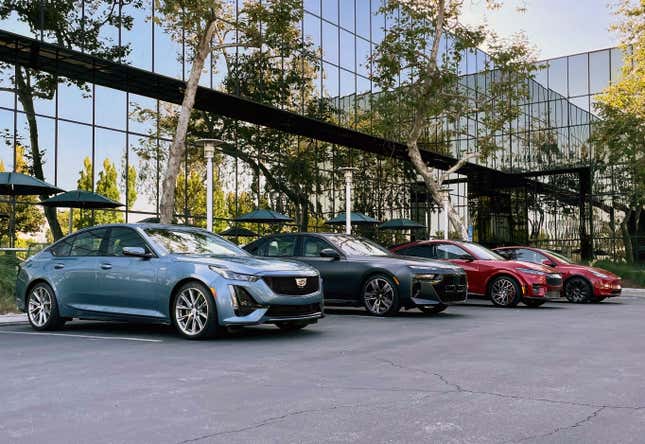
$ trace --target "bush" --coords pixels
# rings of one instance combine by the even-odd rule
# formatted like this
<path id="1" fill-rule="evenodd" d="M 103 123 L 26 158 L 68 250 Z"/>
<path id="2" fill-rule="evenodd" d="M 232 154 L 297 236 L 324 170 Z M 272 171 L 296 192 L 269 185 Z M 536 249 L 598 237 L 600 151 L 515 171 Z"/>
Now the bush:
<path id="1" fill-rule="evenodd" d="M 14 256 L 0 256 L 0 314 L 17 311 L 14 294 L 16 278 L 16 268 L 19 262 Z"/>
<path id="2" fill-rule="evenodd" d="M 618 263 L 605 260 L 596 262 L 595 266 L 608 270 L 622 277 L 624 281 L 624 287 L 630 287 L 645 288 L 645 265 L 641 264 L 636 264 Z"/>

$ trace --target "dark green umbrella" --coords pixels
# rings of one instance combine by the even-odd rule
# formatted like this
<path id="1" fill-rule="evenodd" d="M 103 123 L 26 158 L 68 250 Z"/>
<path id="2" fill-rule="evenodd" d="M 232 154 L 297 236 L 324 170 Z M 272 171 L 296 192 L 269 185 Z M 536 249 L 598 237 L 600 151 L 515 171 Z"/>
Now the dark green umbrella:
<path id="1" fill-rule="evenodd" d="M 73 218 L 73 208 L 88 209 L 100 209 L 115 208 L 124 205 L 94 192 L 79 190 L 74 190 L 59 194 L 46 200 L 41 202 L 41 205 L 49 207 L 57 207 L 70 208 L 70 212 L 69 231 L 72 232 Z M 94 222 L 92 215 L 92 225 Z"/>
<path id="2" fill-rule="evenodd" d="M 233 220 L 236 222 L 265 223 L 281 223 L 293 221 L 293 219 L 285 215 L 278 212 L 266 209 L 257 209 L 253 211 L 242 215 Z"/>
<path id="3" fill-rule="evenodd" d="M 258 234 L 248 229 L 241 227 L 231 227 L 219 233 L 219 235 L 223 236 L 236 237 L 253 237 L 258 236 Z"/>
<path id="4" fill-rule="evenodd" d="M 93 192 L 81 190 L 73 190 L 54 196 L 40 203 L 41 205 L 51 207 L 77 208 L 86 209 L 99 209 L 114 208 L 122 206 L 124 205 L 99 194 Z"/>
<path id="5" fill-rule="evenodd" d="M 19 195 L 50 195 L 64 191 L 63 190 L 41 180 L 31 176 L 14 172 L 0 172 L 0 195 L 8 195 L 12 196 L 12 211 L 10 211 L 10 221 L 9 225 L 10 239 L 10 245 L 12 248 L 14 244 L 15 206 L 15 197 Z"/>
<path id="6" fill-rule="evenodd" d="M 366 225 L 377 224 L 380 222 L 378 220 L 359 212 L 351 212 L 350 221 L 352 225 Z M 335 217 L 325 222 L 325 224 L 332 225 L 343 225 L 346 223 L 346 219 L 345 212 L 341 212 Z"/>
<path id="7" fill-rule="evenodd" d="M 381 229 L 397 230 L 418 229 L 424 229 L 427 227 L 424 225 L 409 219 L 403 218 L 399 219 L 392 219 L 381 224 L 378 228 Z"/>
<path id="8" fill-rule="evenodd" d="M 50 195 L 64 191 L 48 183 L 31 176 L 14 172 L 0 172 L 0 195 L 9 195 L 13 196 L 22 195 Z"/>

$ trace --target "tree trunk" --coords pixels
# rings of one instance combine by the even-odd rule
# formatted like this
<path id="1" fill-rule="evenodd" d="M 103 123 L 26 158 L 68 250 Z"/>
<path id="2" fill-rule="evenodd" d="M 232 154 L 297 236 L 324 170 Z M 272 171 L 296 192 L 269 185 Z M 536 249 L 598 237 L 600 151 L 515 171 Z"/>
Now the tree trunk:
<path id="1" fill-rule="evenodd" d="M 45 180 L 43 172 L 43 165 L 41 153 L 39 148 L 38 129 L 33 100 L 33 91 L 29 83 L 20 66 L 16 66 L 16 73 L 15 77 L 18 96 L 26 116 L 28 124 L 30 137 L 30 148 L 32 160 L 32 168 L 35 177 L 41 180 Z M 53 238 L 55 241 L 63 237 L 63 233 L 58 220 L 56 208 L 50 207 L 44 207 L 44 213 L 48 222 Z M 41 194 L 40 198 L 41 202 L 50 196 Z"/>
<path id="2" fill-rule="evenodd" d="M 407 145 L 408 150 L 408 154 L 415 169 L 423 178 L 427 190 L 430 194 L 434 202 L 438 205 L 443 206 L 445 198 L 441 189 L 442 183 L 435 178 L 426 164 L 423 160 L 420 151 L 416 142 L 409 141 Z M 450 223 L 461 240 L 466 240 L 468 236 L 467 230 L 461 217 L 455 209 L 449 199 L 447 204 Z"/>
<path id="3" fill-rule="evenodd" d="M 186 149 L 185 141 L 189 122 L 194 105 L 196 92 L 198 87 L 205 61 L 211 49 L 211 41 L 216 25 L 216 20 L 212 20 L 208 25 L 205 33 L 201 36 L 193 62 L 189 78 L 186 87 L 174 138 L 169 152 L 166 169 L 163 181 L 160 208 L 160 223 L 172 224 L 174 209 L 176 180 Z"/>
<path id="4" fill-rule="evenodd" d="M 632 239 L 629 228 L 629 221 L 631 217 L 631 210 L 625 212 L 625 216 L 623 220 L 620 225 L 620 228 L 623 240 L 625 251 L 625 258 L 628 263 L 634 262 L 634 252 L 633 248 Z"/>

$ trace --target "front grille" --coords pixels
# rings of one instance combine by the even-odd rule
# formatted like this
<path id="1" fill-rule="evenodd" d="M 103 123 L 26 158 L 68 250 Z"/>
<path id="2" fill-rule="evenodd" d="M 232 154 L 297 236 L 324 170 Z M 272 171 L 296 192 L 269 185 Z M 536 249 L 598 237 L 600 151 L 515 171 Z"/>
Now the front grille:
<path id="1" fill-rule="evenodd" d="M 304 295 L 319 291 L 319 278 L 316 276 L 303 277 L 295 276 L 284 277 L 280 276 L 281 277 L 264 277 L 263 279 L 265 282 L 275 293 L 285 295 Z M 302 284 L 302 280 L 306 281 L 303 285 L 298 285 L 299 281 Z"/>
<path id="2" fill-rule="evenodd" d="M 467 294 L 467 280 L 465 274 L 457 274 L 455 275 L 444 275 L 442 280 L 434 286 L 436 291 L 442 302 L 454 302 L 463 301 Z"/>
<path id="3" fill-rule="evenodd" d="M 322 311 L 320 303 L 314 303 L 316 304 L 298 305 L 274 305 L 270 306 L 265 316 L 274 317 L 287 317 L 302 316 L 311 315 Z"/>
<path id="4" fill-rule="evenodd" d="M 547 275 L 546 280 L 547 285 L 551 287 L 555 287 L 563 285 L 562 284 L 562 280 L 561 276 L 557 275 L 555 275 L 549 274 L 551 275 Z"/>

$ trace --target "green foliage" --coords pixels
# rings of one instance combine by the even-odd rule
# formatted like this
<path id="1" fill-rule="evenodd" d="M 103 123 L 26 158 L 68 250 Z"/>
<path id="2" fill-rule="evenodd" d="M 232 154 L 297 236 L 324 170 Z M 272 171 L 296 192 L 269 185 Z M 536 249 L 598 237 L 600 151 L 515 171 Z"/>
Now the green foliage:
<path id="1" fill-rule="evenodd" d="M 0 255 L 0 314 L 17 311 L 14 294 L 18 261 L 13 255 L 8 255 L 4 256 Z"/>

